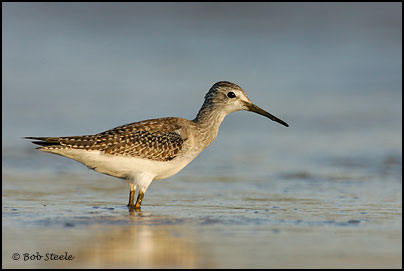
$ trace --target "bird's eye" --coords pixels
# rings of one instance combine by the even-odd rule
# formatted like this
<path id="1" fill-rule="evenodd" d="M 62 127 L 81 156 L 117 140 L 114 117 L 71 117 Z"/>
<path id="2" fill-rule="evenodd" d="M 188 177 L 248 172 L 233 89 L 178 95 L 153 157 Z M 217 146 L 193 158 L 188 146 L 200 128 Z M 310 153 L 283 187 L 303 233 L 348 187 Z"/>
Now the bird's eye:
<path id="1" fill-rule="evenodd" d="M 227 95 L 229 98 L 234 98 L 237 96 L 233 93 L 235 92 L 228 92 Z"/>

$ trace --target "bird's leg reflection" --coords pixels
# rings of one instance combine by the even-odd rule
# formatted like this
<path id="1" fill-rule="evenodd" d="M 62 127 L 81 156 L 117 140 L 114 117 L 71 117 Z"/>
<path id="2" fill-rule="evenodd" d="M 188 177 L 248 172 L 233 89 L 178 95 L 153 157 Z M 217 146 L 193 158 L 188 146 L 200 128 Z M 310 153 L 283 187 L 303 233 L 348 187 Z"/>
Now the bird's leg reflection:
<path id="1" fill-rule="evenodd" d="M 141 209 L 140 208 L 136 208 L 136 207 L 132 205 L 133 206 L 128 206 L 129 214 L 131 216 L 132 216 L 136 213 L 135 212 L 139 214 L 141 213 Z"/>

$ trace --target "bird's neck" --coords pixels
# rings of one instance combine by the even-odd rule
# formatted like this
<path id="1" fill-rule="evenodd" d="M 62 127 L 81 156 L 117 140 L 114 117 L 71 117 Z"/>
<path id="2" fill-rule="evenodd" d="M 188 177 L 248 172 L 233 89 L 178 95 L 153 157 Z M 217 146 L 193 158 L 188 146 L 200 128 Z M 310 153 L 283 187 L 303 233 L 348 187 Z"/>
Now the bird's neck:
<path id="1" fill-rule="evenodd" d="M 197 126 L 202 134 L 204 134 L 204 142 L 206 146 L 210 144 L 215 138 L 217 136 L 218 130 L 221 124 L 227 113 L 217 107 L 213 104 L 205 101 L 194 120 L 193 121 Z"/>

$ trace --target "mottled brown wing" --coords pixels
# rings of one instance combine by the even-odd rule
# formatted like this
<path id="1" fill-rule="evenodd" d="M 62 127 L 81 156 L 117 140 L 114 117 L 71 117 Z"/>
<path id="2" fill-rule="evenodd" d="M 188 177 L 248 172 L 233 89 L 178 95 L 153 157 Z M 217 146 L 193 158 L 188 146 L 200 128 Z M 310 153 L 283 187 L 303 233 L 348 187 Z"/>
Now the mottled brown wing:
<path id="1" fill-rule="evenodd" d="M 120 155 L 144 158 L 161 161 L 168 161 L 174 159 L 182 148 L 184 141 L 179 134 L 172 132 L 152 132 L 141 130 L 137 130 L 120 138 L 118 142 L 114 142 L 114 140 L 107 140 L 106 143 L 112 143 L 104 151 L 104 153 L 114 155 Z"/>
<path id="2" fill-rule="evenodd" d="M 121 126 L 114 129 L 112 129 L 100 134 L 98 140 L 107 144 L 108 147 L 104 149 L 105 154 L 118 155 L 122 155 L 150 159 L 160 161 L 168 161 L 174 159 L 182 149 L 185 139 L 180 135 L 181 126 L 177 124 L 176 118 L 164 118 L 162 119 L 149 120 Z"/>
<path id="3" fill-rule="evenodd" d="M 178 125 L 177 118 L 162 118 L 137 122 L 117 127 L 98 134 L 92 135 L 65 137 L 35 137 L 30 139 L 42 140 L 33 143 L 39 144 L 45 148 L 66 148 L 92 150 L 98 150 L 102 151 L 106 154 L 113 155 L 121 155 L 148 159 L 160 161 L 168 161 L 174 159 L 182 149 L 186 139 L 181 134 L 182 126 Z"/>

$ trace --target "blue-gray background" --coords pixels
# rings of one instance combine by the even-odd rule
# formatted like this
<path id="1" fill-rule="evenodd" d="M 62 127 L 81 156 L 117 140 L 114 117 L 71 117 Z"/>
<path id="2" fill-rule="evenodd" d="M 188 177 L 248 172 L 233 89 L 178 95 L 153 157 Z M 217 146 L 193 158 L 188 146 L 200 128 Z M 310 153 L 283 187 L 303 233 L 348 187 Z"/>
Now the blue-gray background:
<path id="1" fill-rule="evenodd" d="M 226 117 L 215 143 L 197 158 L 200 164 L 191 163 L 190 168 L 197 171 L 245 173 L 262 171 L 264 175 L 274 168 L 290 172 L 314 170 L 315 165 L 321 171 L 324 160 L 340 161 L 345 160 L 374 167 L 373 162 L 384 164 L 386 160 L 401 164 L 402 129 L 402 20 L 401 3 L 302 3 L 118 3 L 3 3 L 2 119 L 3 169 L 23 171 L 28 170 L 34 157 L 43 159 L 44 165 L 39 167 L 52 169 L 59 160 L 61 168 L 73 165 L 67 170 L 82 170 L 75 163 L 32 152 L 34 146 L 20 137 L 27 136 L 59 136 L 93 134 L 125 123 L 165 116 L 178 116 L 192 119 L 202 103 L 204 95 L 213 83 L 222 80 L 234 81 L 245 89 L 252 101 L 290 124 L 289 129 L 253 113 L 239 112 Z M 38 170 L 38 160 L 31 169 Z"/>
<path id="2" fill-rule="evenodd" d="M 230 156 L 246 154 L 244 145 L 256 145 L 254 151 L 271 152 L 288 160 L 294 158 L 300 161 L 309 159 L 312 151 L 316 157 L 326 155 L 360 156 L 391 155 L 401 157 L 402 135 L 401 131 L 402 109 L 402 20 L 401 3 L 250 3 L 90 3 L 4 3 L 3 7 L 2 118 L 3 167 L 16 163 L 6 163 L 18 152 L 33 149 L 21 136 L 54 136 L 92 134 L 126 123 L 163 116 L 178 116 L 192 119 L 202 103 L 203 96 L 212 84 L 221 80 L 233 81 L 243 87 L 254 102 L 290 124 L 289 129 L 250 113 L 236 113 L 226 118 L 215 145 L 230 144 Z M 233 134 L 244 134 L 244 141 Z"/>

